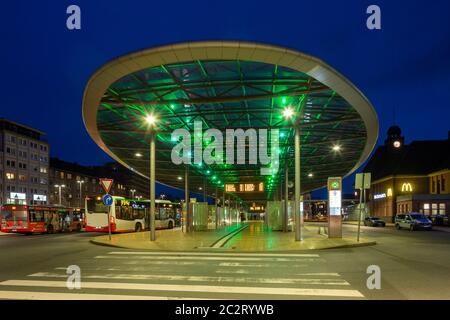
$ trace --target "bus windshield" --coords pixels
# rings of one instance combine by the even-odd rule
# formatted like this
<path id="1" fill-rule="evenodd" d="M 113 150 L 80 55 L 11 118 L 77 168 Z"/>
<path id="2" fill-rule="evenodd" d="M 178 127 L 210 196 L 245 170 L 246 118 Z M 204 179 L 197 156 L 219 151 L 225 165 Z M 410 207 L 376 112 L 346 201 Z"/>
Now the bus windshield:
<path id="1" fill-rule="evenodd" d="M 86 200 L 87 202 L 87 209 L 89 213 L 108 213 L 108 206 L 104 205 L 103 201 L 98 197 L 98 198 L 90 198 Z"/>
<path id="2" fill-rule="evenodd" d="M 25 210 L 21 210 L 19 211 L 2 211 L 2 215 L 5 221 L 27 221 L 27 211 Z"/>

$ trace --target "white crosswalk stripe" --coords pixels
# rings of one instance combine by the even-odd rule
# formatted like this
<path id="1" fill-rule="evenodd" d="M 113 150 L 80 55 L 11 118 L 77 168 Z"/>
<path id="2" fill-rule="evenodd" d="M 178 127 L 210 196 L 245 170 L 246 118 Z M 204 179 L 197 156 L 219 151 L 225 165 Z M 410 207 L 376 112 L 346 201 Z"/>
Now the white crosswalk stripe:
<path id="1" fill-rule="evenodd" d="M 81 290 L 68 290 L 67 282 L 66 266 L 55 266 L 53 270 L 41 271 L 28 275 L 27 279 L 13 279 L 0 282 L 0 299 L 54 299 L 81 300 L 102 299 L 119 300 L 132 299 L 136 300 L 147 299 L 268 299 L 276 297 L 293 299 L 316 298 L 330 298 L 359 299 L 364 298 L 362 293 L 351 288 L 351 284 L 341 277 L 339 273 L 321 272 L 310 272 L 311 263 L 325 262 L 319 254 L 269 253 L 260 254 L 256 253 L 211 252 L 152 252 L 112 251 L 105 255 L 95 256 L 94 260 L 84 261 L 79 265 L 81 269 Z"/>

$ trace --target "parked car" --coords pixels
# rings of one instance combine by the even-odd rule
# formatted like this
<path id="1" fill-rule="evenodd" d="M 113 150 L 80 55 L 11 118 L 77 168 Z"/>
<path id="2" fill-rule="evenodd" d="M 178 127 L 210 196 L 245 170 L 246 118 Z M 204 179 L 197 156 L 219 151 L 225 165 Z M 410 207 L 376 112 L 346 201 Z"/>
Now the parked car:
<path id="1" fill-rule="evenodd" d="M 445 225 L 449 225 L 449 217 L 446 215 L 434 215 L 427 217 L 432 221 L 433 225 L 441 226 Z"/>
<path id="2" fill-rule="evenodd" d="M 364 224 L 365 226 L 378 227 L 385 227 L 385 225 L 386 225 L 384 221 L 377 217 L 366 217 L 364 220 Z"/>
<path id="3" fill-rule="evenodd" d="M 395 217 L 395 226 L 399 231 L 401 228 L 405 228 L 411 230 L 411 231 L 420 229 L 431 230 L 432 228 L 432 223 L 425 215 L 418 213 L 410 213 L 408 214 L 400 214 Z"/>

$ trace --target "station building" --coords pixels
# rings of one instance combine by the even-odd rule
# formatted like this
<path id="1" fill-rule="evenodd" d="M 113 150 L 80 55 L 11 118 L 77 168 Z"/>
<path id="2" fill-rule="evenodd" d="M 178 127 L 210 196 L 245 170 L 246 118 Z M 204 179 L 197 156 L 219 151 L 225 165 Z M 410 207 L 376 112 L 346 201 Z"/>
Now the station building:
<path id="1" fill-rule="evenodd" d="M 396 214 L 414 212 L 422 213 L 433 218 L 439 215 L 444 216 L 450 216 L 450 131 L 447 140 L 414 141 L 407 145 L 404 143 L 404 139 L 398 126 L 394 126 L 388 129 L 388 137 L 383 145 L 378 147 L 363 171 L 372 173 L 372 181 L 369 196 L 369 209 L 371 215 L 379 217 L 388 222 L 392 222 Z"/>

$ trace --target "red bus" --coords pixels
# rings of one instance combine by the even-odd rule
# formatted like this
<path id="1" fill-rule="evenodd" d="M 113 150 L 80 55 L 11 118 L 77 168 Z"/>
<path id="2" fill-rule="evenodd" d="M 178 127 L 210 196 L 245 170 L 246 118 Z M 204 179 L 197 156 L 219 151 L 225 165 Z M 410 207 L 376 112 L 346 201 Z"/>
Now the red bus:
<path id="1" fill-rule="evenodd" d="M 79 211 L 70 208 L 40 205 L 36 206 L 6 204 L 1 207 L 1 213 L 2 217 L 1 222 L 1 231 L 7 233 L 19 233 L 23 234 L 42 233 L 52 233 L 66 231 L 80 231 L 83 227 L 83 213 Z"/>

